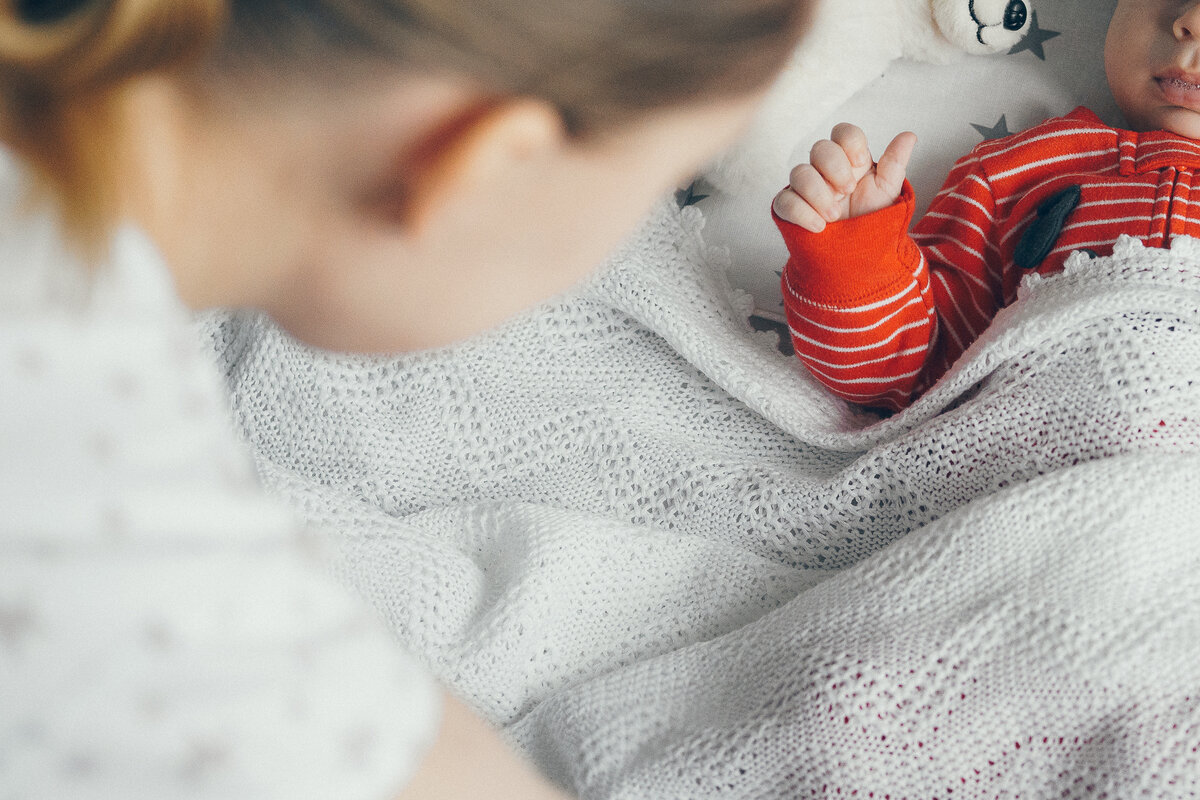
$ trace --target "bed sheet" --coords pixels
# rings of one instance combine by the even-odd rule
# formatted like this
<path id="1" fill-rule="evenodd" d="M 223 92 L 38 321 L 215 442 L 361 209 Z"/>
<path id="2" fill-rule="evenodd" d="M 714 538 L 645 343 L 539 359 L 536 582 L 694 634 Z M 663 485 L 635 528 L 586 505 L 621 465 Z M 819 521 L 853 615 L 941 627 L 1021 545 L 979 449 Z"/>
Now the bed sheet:
<path id="1" fill-rule="evenodd" d="M 908 173 L 917 195 L 919 215 L 939 188 L 955 160 L 982 140 L 1013 133 L 1080 105 L 1088 105 L 1110 124 L 1121 124 L 1121 117 L 1109 94 L 1104 77 L 1103 48 L 1107 22 L 1117 0 L 1042 0 L 1034 4 L 1034 22 L 1023 41 L 1006 54 L 991 56 L 966 56 L 953 63 L 940 65 L 900 59 L 892 63 L 882 75 L 861 88 L 831 114 L 797 131 L 790 164 L 806 161 L 809 148 L 839 121 L 853 122 L 864 129 L 877 155 L 899 131 L 913 130 L 920 140 Z M 706 216 L 706 239 L 731 251 L 730 282 L 753 296 L 756 314 L 769 319 L 783 319 L 778 276 L 787 254 L 769 213 L 771 198 L 788 180 L 773 168 L 763 170 L 733 191 L 718 189 L 716 180 L 703 177 L 678 195 L 681 203 L 694 203 Z M 853 42 L 846 42 L 847 52 L 853 52 Z"/>

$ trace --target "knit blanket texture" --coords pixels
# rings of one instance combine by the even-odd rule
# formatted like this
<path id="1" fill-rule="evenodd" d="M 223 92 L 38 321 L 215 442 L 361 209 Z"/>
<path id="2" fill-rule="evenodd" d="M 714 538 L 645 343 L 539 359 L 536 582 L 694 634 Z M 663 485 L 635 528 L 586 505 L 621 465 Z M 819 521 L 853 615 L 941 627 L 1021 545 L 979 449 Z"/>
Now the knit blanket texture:
<path id="1" fill-rule="evenodd" d="M 255 453 L 265 482 L 330 535 L 329 554 L 343 577 L 374 603 L 405 646 L 499 727 L 553 779 L 584 798 L 711 798 L 1194 797 L 1200 790 L 1200 241 L 1178 238 L 1168 251 L 1123 238 L 1112 257 L 1073 256 L 1059 276 L 1034 277 L 942 381 L 904 413 L 884 419 L 834 400 L 746 320 L 747 304 L 725 282 L 723 254 L 704 244 L 700 212 L 662 204 L 594 280 L 461 346 L 395 358 L 355 358 L 306 350 L 257 316 L 217 316 L 204 324 L 230 387 L 236 421 Z"/>

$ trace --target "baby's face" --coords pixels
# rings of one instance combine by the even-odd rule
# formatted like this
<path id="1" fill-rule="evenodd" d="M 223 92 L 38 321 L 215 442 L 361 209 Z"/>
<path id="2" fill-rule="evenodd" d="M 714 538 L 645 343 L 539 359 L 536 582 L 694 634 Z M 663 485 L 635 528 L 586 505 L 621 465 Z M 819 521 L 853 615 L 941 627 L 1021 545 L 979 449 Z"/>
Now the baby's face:
<path id="1" fill-rule="evenodd" d="M 1111 92 L 1134 130 L 1166 130 L 1189 138 L 1200 139 L 1200 0 L 1119 0 L 1109 27 L 1105 50 L 1106 73 Z"/>

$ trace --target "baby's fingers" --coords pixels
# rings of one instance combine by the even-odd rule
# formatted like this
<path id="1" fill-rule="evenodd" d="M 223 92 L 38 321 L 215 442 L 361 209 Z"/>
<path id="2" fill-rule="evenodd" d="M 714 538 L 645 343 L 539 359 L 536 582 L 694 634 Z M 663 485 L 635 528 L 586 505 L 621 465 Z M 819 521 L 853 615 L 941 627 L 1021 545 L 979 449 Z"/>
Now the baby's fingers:
<path id="1" fill-rule="evenodd" d="M 776 214 L 781 218 L 814 233 L 819 233 L 826 228 L 826 221 L 810 203 L 795 193 L 792 189 L 788 188 L 781 191 L 774 199 L 772 206 Z"/>
<path id="2" fill-rule="evenodd" d="M 845 196 L 831 185 L 823 174 L 811 164 L 801 164 L 794 168 L 790 175 L 790 190 L 810 205 L 827 221 L 834 221 L 842 215 L 842 207 Z"/>
<path id="3" fill-rule="evenodd" d="M 873 163 L 873 158 L 869 148 L 867 136 L 861 128 L 850 123 L 842 123 L 836 125 L 832 130 L 831 138 L 842 150 L 855 171 L 856 177 L 860 178 L 869 170 Z"/>
<path id="4" fill-rule="evenodd" d="M 853 192 L 861 175 L 856 175 L 849 155 L 839 143 L 829 140 L 820 140 L 814 144 L 810 151 L 810 162 L 812 166 L 833 189 L 843 195 L 848 195 Z"/>
<path id="5" fill-rule="evenodd" d="M 912 132 L 905 132 L 896 136 L 889 144 L 881 156 L 876 168 L 876 184 L 880 190 L 894 198 L 899 196 L 906 176 L 907 168 L 916 144 L 917 138 Z"/>

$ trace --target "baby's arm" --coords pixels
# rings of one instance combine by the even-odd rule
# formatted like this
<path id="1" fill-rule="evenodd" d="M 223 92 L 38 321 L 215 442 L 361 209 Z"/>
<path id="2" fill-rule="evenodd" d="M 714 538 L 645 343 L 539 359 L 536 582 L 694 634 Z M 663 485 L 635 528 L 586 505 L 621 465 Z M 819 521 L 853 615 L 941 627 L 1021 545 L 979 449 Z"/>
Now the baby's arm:
<path id="1" fill-rule="evenodd" d="M 903 172 L 913 145 L 911 134 L 900 134 L 873 167 L 863 133 L 852 126 L 835 127 L 833 139 L 814 145 L 812 163 L 793 170 L 792 185 L 777 196 L 773 212 L 791 254 L 783 275 L 785 307 L 796 352 L 812 373 L 834 393 L 854 403 L 901 409 L 932 385 L 983 331 L 1004 302 L 1004 262 L 998 245 L 996 211 L 990 181 L 977 153 L 961 158 L 909 237 L 914 198 Z"/>
<path id="2" fill-rule="evenodd" d="M 936 333 L 936 318 L 922 253 L 906 235 L 913 204 L 912 192 L 905 179 L 905 170 L 916 139 L 910 132 L 898 135 L 875 164 L 863 133 L 855 126 L 843 124 L 834 128 L 831 139 L 814 144 L 810 162 L 793 169 L 790 186 L 776 197 L 772 209 L 791 255 L 783 275 L 785 308 L 796 352 L 816 378 L 838 395 L 854 403 L 900 409 L 921 389 L 922 374 Z"/>

